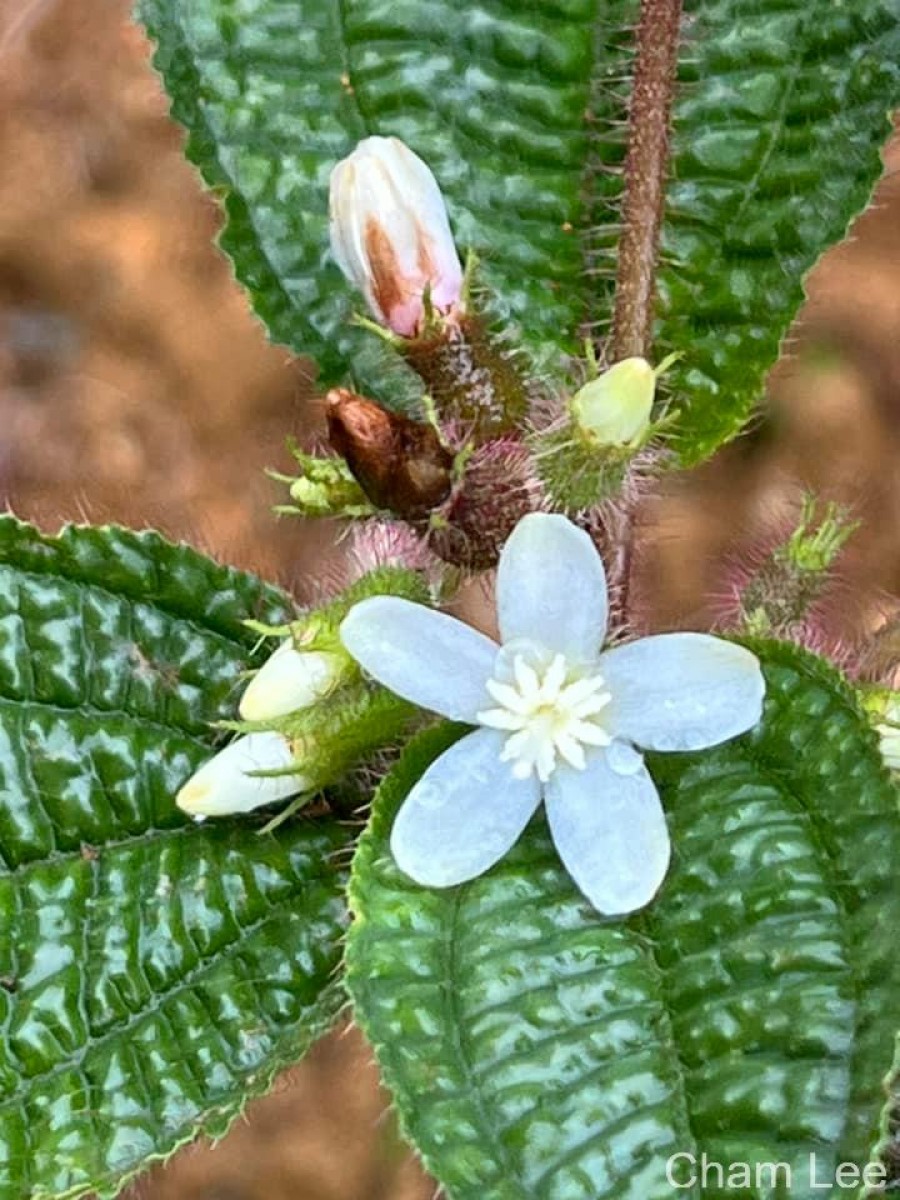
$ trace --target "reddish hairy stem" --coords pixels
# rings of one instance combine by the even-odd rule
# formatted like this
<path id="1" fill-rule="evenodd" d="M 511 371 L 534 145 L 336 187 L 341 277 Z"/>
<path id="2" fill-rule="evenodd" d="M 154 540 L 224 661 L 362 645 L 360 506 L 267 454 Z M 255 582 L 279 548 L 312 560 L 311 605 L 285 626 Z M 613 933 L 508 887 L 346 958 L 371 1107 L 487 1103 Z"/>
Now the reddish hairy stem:
<path id="1" fill-rule="evenodd" d="M 668 163 L 671 111 L 678 52 L 682 0 L 642 0 L 636 39 L 636 59 L 631 99 L 622 214 L 623 230 L 620 241 L 612 340 L 613 361 L 634 355 L 647 356 L 651 339 L 656 267 Z"/>
<path id="2" fill-rule="evenodd" d="M 642 0 L 636 39 L 636 58 L 630 108 L 622 210 L 623 230 L 620 240 L 611 349 L 613 362 L 632 356 L 648 357 L 651 343 L 656 269 L 668 166 L 671 112 L 678 55 L 682 0 Z M 634 551 L 634 511 L 628 511 L 624 516 L 617 573 L 619 578 L 618 605 L 622 623 L 628 623 Z"/>

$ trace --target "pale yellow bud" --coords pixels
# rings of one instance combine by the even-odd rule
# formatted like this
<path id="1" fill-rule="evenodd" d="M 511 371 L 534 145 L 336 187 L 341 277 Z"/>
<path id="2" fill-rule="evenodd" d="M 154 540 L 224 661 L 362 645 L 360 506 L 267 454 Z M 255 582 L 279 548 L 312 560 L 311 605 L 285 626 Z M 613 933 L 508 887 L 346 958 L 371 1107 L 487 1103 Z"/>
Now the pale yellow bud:
<path id="1" fill-rule="evenodd" d="M 621 361 L 579 390 L 571 401 L 571 412 L 574 420 L 585 435 L 600 445 L 627 446 L 637 442 L 649 426 L 656 386 L 656 374 L 652 366 L 642 357 L 631 357 Z"/>
<path id="2" fill-rule="evenodd" d="M 239 705 L 240 716 L 247 721 L 261 721 L 273 719 L 311 706 L 328 694 L 336 686 L 347 666 L 346 657 L 341 654 L 325 651 L 302 651 L 295 648 L 290 638 L 280 645 L 256 674 L 244 692 Z"/>
<path id="3" fill-rule="evenodd" d="M 288 740 L 274 732 L 258 732 L 239 738 L 202 765 L 182 787 L 176 798 L 176 803 L 183 811 L 198 817 L 217 816 L 246 812 L 286 798 L 309 788 L 310 782 L 300 773 L 273 775 L 260 775 L 253 772 L 282 771 L 295 765 Z"/>

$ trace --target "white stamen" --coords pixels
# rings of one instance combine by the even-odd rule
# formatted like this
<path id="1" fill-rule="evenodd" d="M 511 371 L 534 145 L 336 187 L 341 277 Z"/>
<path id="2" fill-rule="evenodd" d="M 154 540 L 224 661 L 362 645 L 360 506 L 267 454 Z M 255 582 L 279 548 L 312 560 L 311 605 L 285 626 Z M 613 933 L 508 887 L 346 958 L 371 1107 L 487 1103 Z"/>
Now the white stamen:
<path id="1" fill-rule="evenodd" d="M 482 725 L 509 733 L 501 756 L 503 760 L 513 763 L 513 774 L 518 778 L 526 778 L 534 772 L 543 783 L 549 779 L 561 759 L 574 768 L 582 771 L 586 765 L 585 747 L 607 747 L 613 740 L 596 718 L 612 699 L 599 673 L 567 681 L 569 667 L 563 655 L 557 654 L 541 672 L 518 654 L 512 663 L 514 683 L 491 678 L 486 689 L 499 706 L 477 713 L 478 720 Z"/>

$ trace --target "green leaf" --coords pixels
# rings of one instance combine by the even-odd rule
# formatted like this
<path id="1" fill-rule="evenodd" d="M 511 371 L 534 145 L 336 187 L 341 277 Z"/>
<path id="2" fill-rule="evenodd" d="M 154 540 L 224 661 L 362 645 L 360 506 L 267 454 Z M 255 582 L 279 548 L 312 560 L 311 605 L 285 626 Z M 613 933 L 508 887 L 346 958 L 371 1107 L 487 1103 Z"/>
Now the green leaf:
<path id="1" fill-rule="evenodd" d="M 607 330 L 612 310 L 631 35 L 637 0 L 497 0 L 461 4 L 454 0 L 138 0 L 138 12 L 159 44 L 155 60 L 172 97 L 173 113 L 190 131 L 188 150 L 209 184 L 224 194 L 229 222 L 221 241 L 273 337 L 320 360 L 324 382 L 337 381 L 352 367 L 359 384 L 395 403 L 409 385 L 378 339 L 346 326 L 347 314 L 360 306 L 327 255 L 327 191 L 330 169 L 363 135 L 397 133 L 430 163 L 447 195 L 458 244 L 477 250 L 504 320 L 547 370 L 558 372 L 560 353 L 578 353 L 582 329 Z M 815 1 L 790 6 L 775 0 L 687 0 L 681 88 L 675 112 L 674 166 L 664 230 L 656 359 L 674 348 L 686 356 L 671 378 L 681 417 L 676 444 L 684 462 L 698 461 L 739 430 L 762 392 L 763 381 L 802 299 L 803 275 L 864 206 L 880 170 L 879 148 L 888 135 L 887 112 L 900 101 L 900 15 L 894 0 Z"/>
<path id="2" fill-rule="evenodd" d="M 348 982 L 357 1018 L 373 1044 L 407 1133 L 455 1200 L 672 1200 L 666 1159 L 680 1151 L 722 1162 L 786 1162 L 793 1170 L 792 1200 L 826 1196 L 809 1179 L 809 1154 L 816 1151 L 819 1183 L 842 1160 L 865 1164 L 876 1139 L 900 1009 L 898 797 L 853 695 L 831 667 L 792 646 L 759 645 L 769 686 L 764 722 L 751 735 L 702 754 L 654 756 L 651 765 L 666 807 L 674 846 L 673 867 L 657 902 L 628 921 L 601 918 L 583 901 L 559 864 L 540 816 L 501 865 L 476 881 L 448 891 L 420 889 L 399 873 L 386 841 L 396 809 L 428 763 L 457 735 L 445 726 L 416 742 L 381 788 L 369 830 L 359 844 L 351 881 L 353 923 L 347 949 Z M 714 1181 L 701 1193 L 705 1199 L 789 1194 L 763 1188 L 719 1189 Z M 696 1200 L 702 1191 L 695 1185 L 677 1193 Z"/>
<path id="3" fill-rule="evenodd" d="M 680 95 L 676 105 L 673 179 L 668 192 L 659 287 L 658 356 L 676 348 L 686 356 L 675 376 L 678 404 L 687 403 L 678 446 L 684 463 L 699 461 L 739 430 L 761 395 L 764 381 L 802 300 L 804 276 L 827 248 L 844 238 L 849 223 L 865 206 L 882 168 L 879 152 L 890 131 L 889 112 L 900 103 L 900 9 L 895 0 L 854 0 L 849 5 L 826 0 L 791 5 L 774 0 L 688 0 Z"/>
<path id="4" fill-rule="evenodd" d="M 333 1018 L 341 999 L 334 976 L 343 924 L 340 875 L 334 855 L 347 845 L 347 833 L 328 820 L 298 822 L 262 838 L 247 821 L 192 825 L 173 806 L 179 784 L 211 753 L 210 722 L 231 714 L 239 675 L 248 664 L 254 638 L 239 623 L 246 616 L 277 623 L 290 612 L 286 597 L 249 576 L 217 565 L 186 547 L 170 545 L 156 534 L 68 527 L 55 539 L 7 517 L 0 519 L 0 1027 L 0 1199 L 71 1197 L 95 1191 L 108 1198 L 149 1159 L 164 1156 L 199 1132 L 222 1133 L 249 1095 L 265 1090 L 277 1068 L 296 1060 Z"/>
<path id="5" fill-rule="evenodd" d="M 190 132 L 188 151 L 209 184 L 225 191 L 229 223 L 221 241 L 273 337 L 318 359 L 326 382 L 341 378 L 360 350 L 373 339 L 345 326 L 347 315 L 361 305 L 328 257 L 327 194 L 330 169 L 364 135 L 397 134 L 430 164 L 446 194 L 459 246 L 479 252 L 486 281 L 529 346 L 579 349 L 579 328 L 588 314 L 594 285 L 584 271 L 585 179 L 598 130 L 609 136 L 622 110 L 622 88 L 623 52 L 614 45 L 635 14 L 630 0 L 544 0 L 526 5 L 513 0 L 458 4 L 455 0 L 191 0 L 138 0 L 137 11 L 159 45 L 155 60 L 171 96 L 174 115 Z"/>

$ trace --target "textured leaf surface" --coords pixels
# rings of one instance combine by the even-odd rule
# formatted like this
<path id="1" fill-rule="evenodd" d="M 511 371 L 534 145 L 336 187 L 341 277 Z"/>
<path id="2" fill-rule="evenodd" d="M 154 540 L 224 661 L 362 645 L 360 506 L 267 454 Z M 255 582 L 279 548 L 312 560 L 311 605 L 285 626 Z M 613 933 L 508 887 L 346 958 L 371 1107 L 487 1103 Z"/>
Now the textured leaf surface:
<path id="1" fill-rule="evenodd" d="M 248 664 L 251 642 L 240 619 L 283 620 L 286 598 L 253 579 L 147 533 L 69 528 L 52 540 L 8 517 L 0 519 L 0 1028 L 0 1198 L 76 1196 L 95 1189 L 107 1197 L 148 1158 L 161 1156 L 200 1130 L 221 1133 L 248 1095 L 263 1090 L 278 1067 L 295 1060 L 332 1018 L 339 1002 L 333 979 L 343 914 L 335 855 L 346 836 L 328 822 L 299 822 L 266 839 L 241 823 L 188 824 L 172 803 L 177 788 L 210 751 L 209 722 L 231 714 L 238 675 Z"/>
<path id="2" fill-rule="evenodd" d="M 273 337 L 317 358 L 329 382 L 348 371 L 389 400 L 404 389 L 377 340 L 346 327 L 347 314 L 358 304 L 327 255 L 327 183 L 331 166 L 368 132 L 399 134 L 431 164 L 446 192 L 459 245 L 479 251 L 488 285 L 542 363 L 577 349 L 582 328 L 606 329 L 611 311 L 620 182 L 610 170 L 621 162 L 629 38 L 637 0 L 342 0 L 139 0 L 138 11 L 159 45 L 156 61 L 172 97 L 174 114 L 190 131 L 189 152 L 210 184 L 224 192 L 230 221 L 222 242 Z M 879 149 L 888 134 L 887 112 L 900 102 L 900 12 L 895 1 L 687 0 L 681 89 L 676 110 L 673 181 L 665 224 L 658 353 L 678 348 L 686 357 L 671 377 L 680 410 L 679 447 L 685 461 L 702 458 L 739 429 L 756 400 L 802 297 L 802 276 L 863 207 L 880 170 Z"/>
<path id="3" fill-rule="evenodd" d="M 596 0 L 548 0 L 524 6 L 514 0 L 456 4 L 448 0 L 244 0 L 236 5 L 230 0 L 140 0 L 137 10 L 159 45 L 156 61 L 173 101 L 173 113 L 190 131 L 189 151 L 210 184 L 226 189 L 230 223 L 222 242 L 274 338 L 318 358 L 326 379 L 338 378 L 368 339 L 346 330 L 347 315 L 360 305 L 327 255 L 327 193 L 330 168 L 363 136 L 374 132 L 399 135 L 430 163 L 448 197 L 458 243 L 482 253 L 487 279 L 532 342 L 575 346 L 589 296 L 578 231 L 590 130 L 584 119 L 593 88 Z M 623 0 L 603 0 L 603 22 L 615 31 L 633 7 Z M 599 102 L 608 115 L 619 109 L 609 96 Z"/>
<path id="4" fill-rule="evenodd" d="M 900 104 L 900 7 L 895 0 L 855 0 L 848 4 L 824 0 L 688 0 L 680 94 L 675 111 L 674 166 L 663 238 L 664 266 L 660 274 L 659 353 L 678 348 L 686 357 L 676 382 L 689 407 L 680 442 L 686 461 L 703 458 L 739 429 L 762 392 L 763 381 L 803 297 L 803 277 L 827 248 L 843 238 L 849 223 L 864 207 L 881 172 L 880 150 L 889 132 L 889 113 Z"/>
<path id="5" fill-rule="evenodd" d="M 787 1162 L 793 1169 L 792 1200 L 828 1195 L 809 1179 L 809 1152 L 817 1151 L 818 1184 L 839 1160 L 866 1164 L 875 1141 L 900 1013 L 900 964 L 895 947 L 900 918 L 898 797 L 852 696 L 829 666 L 794 648 L 771 644 L 762 649 L 769 689 L 764 722 L 754 733 L 706 754 L 655 756 L 651 765 L 664 799 L 675 849 L 673 870 L 652 908 L 626 922 L 602 919 L 589 910 L 563 872 L 539 818 L 507 859 L 486 876 L 449 892 L 421 890 L 396 871 L 386 842 L 394 812 L 416 778 L 455 734 L 445 727 L 421 738 L 385 783 L 354 863 L 347 977 L 358 1018 L 373 1044 L 410 1136 L 454 1200 L 671 1200 L 665 1162 L 674 1153 L 702 1154 L 721 1162 Z M 782 1195 L 764 1188 L 718 1189 L 714 1178 L 708 1188 L 686 1187 L 677 1194 L 708 1199 Z"/>

